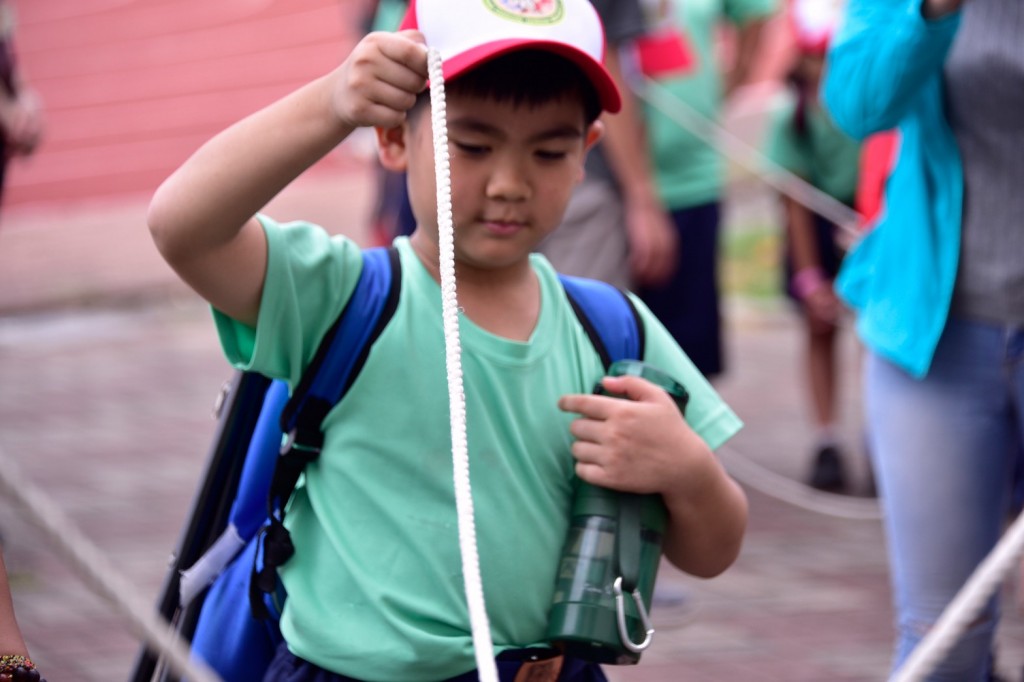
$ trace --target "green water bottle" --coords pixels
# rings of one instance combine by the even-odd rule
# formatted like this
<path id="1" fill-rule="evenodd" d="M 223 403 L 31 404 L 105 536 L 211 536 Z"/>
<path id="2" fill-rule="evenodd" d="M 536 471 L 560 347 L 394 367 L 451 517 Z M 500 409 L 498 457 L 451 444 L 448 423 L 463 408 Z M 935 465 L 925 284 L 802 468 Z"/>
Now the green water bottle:
<path id="1" fill-rule="evenodd" d="M 570 525 L 560 561 L 547 636 L 568 655 L 597 663 L 614 664 L 636 664 L 652 640 L 654 632 L 648 614 L 661 555 L 662 539 L 667 521 L 667 511 L 659 494 L 640 495 L 611 490 L 579 481 L 573 501 Z M 684 387 L 660 370 L 638 361 L 628 360 L 614 363 L 608 372 L 611 376 L 634 375 L 648 380 L 670 393 L 681 412 L 685 411 L 688 395 Z M 594 393 L 612 396 L 599 383 Z"/>

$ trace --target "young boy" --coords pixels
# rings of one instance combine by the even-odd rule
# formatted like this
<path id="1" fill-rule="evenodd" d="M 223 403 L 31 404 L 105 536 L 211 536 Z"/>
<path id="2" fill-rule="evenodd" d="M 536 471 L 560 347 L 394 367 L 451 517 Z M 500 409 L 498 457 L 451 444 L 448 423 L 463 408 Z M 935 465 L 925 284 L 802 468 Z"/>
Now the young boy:
<path id="1" fill-rule="evenodd" d="M 737 557 L 746 519 L 746 499 L 710 452 L 739 428 L 739 423 L 644 306 L 647 361 L 677 378 L 692 394 L 686 423 L 665 391 L 638 377 L 606 379 L 605 388 L 632 400 L 590 395 L 604 370 L 548 262 L 530 252 L 558 225 L 573 187 L 581 178 L 585 152 L 600 137 L 599 112 L 618 108 L 618 93 L 601 64 L 601 25 L 588 0 L 558 0 L 527 5 L 495 0 L 420 0 L 412 5 L 405 25 L 418 29 L 367 35 L 336 70 L 229 128 L 206 144 L 162 185 L 150 206 L 149 224 L 159 249 L 184 280 L 212 304 L 225 353 L 236 366 L 296 382 L 352 291 L 362 264 L 359 246 L 306 223 L 280 225 L 257 212 L 286 185 L 360 126 L 376 127 L 381 161 L 387 169 L 406 171 L 417 227 L 412 237 L 395 240 L 403 268 L 399 305 L 346 398 L 324 419 L 325 446 L 292 498 L 287 518 L 296 552 L 280 571 L 288 595 L 281 623 L 286 642 L 266 680 L 475 680 L 473 651 L 462 578 L 453 487 L 439 277 L 439 256 L 425 44 L 439 49 L 445 61 L 456 255 L 469 447 L 482 580 L 493 639 L 504 676 L 546 644 L 545 630 L 575 477 L 619 490 L 662 494 L 671 515 L 664 553 L 680 569 L 699 576 L 718 575 Z M 565 660 L 560 680 L 604 680 L 598 666 Z"/>

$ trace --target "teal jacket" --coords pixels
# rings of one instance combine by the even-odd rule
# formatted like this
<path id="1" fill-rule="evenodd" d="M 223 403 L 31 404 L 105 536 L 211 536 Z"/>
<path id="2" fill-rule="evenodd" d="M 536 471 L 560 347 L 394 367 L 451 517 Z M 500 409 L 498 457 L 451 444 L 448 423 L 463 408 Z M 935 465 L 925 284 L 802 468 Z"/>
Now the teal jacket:
<path id="1" fill-rule="evenodd" d="M 921 16 L 921 0 L 849 0 L 846 17 L 830 49 L 822 96 L 837 125 L 853 138 L 862 139 L 870 134 L 895 128 L 899 129 L 898 161 L 887 183 L 884 209 L 875 226 L 845 260 L 836 284 L 839 295 L 857 312 L 857 332 L 868 348 L 920 378 L 926 374 L 948 317 L 959 257 L 963 192 L 963 173 L 958 148 L 944 111 L 942 68 L 960 21 L 959 13 L 931 22 Z"/>

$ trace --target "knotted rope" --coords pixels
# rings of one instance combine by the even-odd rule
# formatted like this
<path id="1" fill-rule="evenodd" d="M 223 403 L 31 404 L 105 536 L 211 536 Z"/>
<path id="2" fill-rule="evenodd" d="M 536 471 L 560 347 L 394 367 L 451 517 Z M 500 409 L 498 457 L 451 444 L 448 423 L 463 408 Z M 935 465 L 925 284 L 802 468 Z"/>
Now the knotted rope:
<path id="1" fill-rule="evenodd" d="M 450 168 L 446 119 L 446 106 L 441 55 L 432 48 L 428 53 L 433 141 L 437 198 L 437 215 L 439 246 L 439 262 L 450 413 L 453 467 L 459 539 L 466 596 L 479 677 L 482 682 L 497 682 L 498 678 L 480 574 L 469 466 L 466 430 L 466 412 L 461 361 L 457 295 L 456 290 Z"/>

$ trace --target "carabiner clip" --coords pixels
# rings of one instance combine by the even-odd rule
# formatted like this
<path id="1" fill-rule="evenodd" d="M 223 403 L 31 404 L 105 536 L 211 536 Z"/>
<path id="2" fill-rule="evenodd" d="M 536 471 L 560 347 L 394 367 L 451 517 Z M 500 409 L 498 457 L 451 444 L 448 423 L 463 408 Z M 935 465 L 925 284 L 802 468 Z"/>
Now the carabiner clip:
<path id="1" fill-rule="evenodd" d="M 648 615 L 638 588 L 633 590 L 631 594 L 646 634 L 644 640 L 638 644 L 632 641 L 626 626 L 625 603 L 622 585 L 623 579 L 620 575 L 615 581 L 613 587 L 615 595 L 617 623 L 620 639 L 625 648 L 633 653 L 640 653 L 650 646 L 655 631 L 650 622 Z"/>

